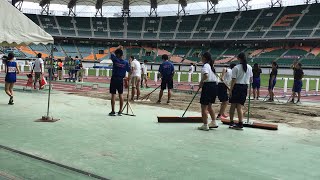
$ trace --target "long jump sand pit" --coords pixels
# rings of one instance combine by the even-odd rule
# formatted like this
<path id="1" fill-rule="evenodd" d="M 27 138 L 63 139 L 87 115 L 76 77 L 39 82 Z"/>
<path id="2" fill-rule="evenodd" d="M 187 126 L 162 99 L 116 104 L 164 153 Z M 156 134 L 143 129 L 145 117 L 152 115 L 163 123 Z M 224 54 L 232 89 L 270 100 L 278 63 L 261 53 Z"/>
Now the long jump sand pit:
<path id="1" fill-rule="evenodd" d="M 274 123 L 284 123 L 294 127 L 309 129 L 320 129 L 320 106 L 316 103 L 304 103 L 302 98 L 302 104 L 299 105 L 287 103 L 285 99 L 280 99 L 282 103 L 275 102 L 271 103 L 264 102 L 262 97 L 259 101 L 251 101 L 250 118 L 253 118 L 263 122 Z M 163 103 L 159 104 L 156 103 L 158 99 L 158 92 L 154 92 L 150 97 L 150 101 L 146 101 L 130 102 L 136 104 L 141 104 L 161 107 L 179 110 L 184 110 L 188 105 L 194 94 L 192 94 L 181 92 L 174 92 L 170 104 L 166 104 L 166 99 L 167 97 L 165 93 L 162 100 Z M 105 99 L 110 99 L 110 95 L 108 93 L 90 92 L 80 93 L 75 93 L 78 95 L 91 97 Z M 190 107 L 188 111 L 193 111 L 200 112 L 199 97 L 198 95 Z M 218 112 L 220 104 L 218 98 L 214 106 L 215 112 Z M 146 92 L 142 92 L 142 96 L 146 95 Z M 228 105 L 226 113 L 228 113 L 229 107 Z M 245 105 L 248 107 L 248 104 Z"/>

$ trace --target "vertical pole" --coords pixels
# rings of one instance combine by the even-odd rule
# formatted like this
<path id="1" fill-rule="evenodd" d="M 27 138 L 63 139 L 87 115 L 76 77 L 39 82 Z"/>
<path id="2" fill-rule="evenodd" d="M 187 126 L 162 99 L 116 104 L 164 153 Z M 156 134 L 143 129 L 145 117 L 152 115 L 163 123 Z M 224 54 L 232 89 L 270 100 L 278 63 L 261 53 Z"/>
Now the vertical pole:
<path id="1" fill-rule="evenodd" d="M 198 81 L 200 84 L 201 78 L 201 73 L 198 73 Z"/>
<path id="2" fill-rule="evenodd" d="M 49 72 L 49 86 L 48 101 L 47 112 L 47 116 L 45 117 L 49 118 L 50 106 L 51 90 L 52 74 L 52 73 L 53 72 Z M 51 71 L 53 71 L 53 49 L 54 47 L 53 46 L 55 45 L 51 44 L 51 52 L 50 65 Z"/>
<path id="3" fill-rule="evenodd" d="M 177 78 L 178 83 L 180 83 L 181 79 L 181 72 L 177 72 L 178 77 Z"/>
<path id="4" fill-rule="evenodd" d="M 97 67 L 96 72 L 96 77 L 100 76 L 99 75 L 99 69 Z"/>
<path id="5" fill-rule="evenodd" d="M 249 123 L 250 117 L 250 112 L 251 98 L 251 85 L 252 83 L 250 79 L 249 88 L 249 95 L 248 106 L 247 119 L 247 123 Z"/>
<path id="6" fill-rule="evenodd" d="M 286 97 L 288 84 L 288 78 L 284 78 L 284 88 L 283 93 L 284 91 L 284 97 Z"/>
<path id="7" fill-rule="evenodd" d="M 310 78 L 306 78 L 306 96 L 308 96 L 309 89 L 310 85 Z"/>
<path id="8" fill-rule="evenodd" d="M 188 83 L 192 82 L 191 81 L 191 78 L 192 74 L 190 73 L 188 73 Z"/>
<path id="9" fill-rule="evenodd" d="M 155 85 L 157 85 L 157 81 L 158 77 L 156 76 L 158 76 L 158 72 L 156 71 L 153 72 L 155 73 L 154 76 Z"/>
<path id="10" fill-rule="evenodd" d="M 316 79 L 316 88 L 315 92 L 316 90 L 315 94 L 318 95 L 319 85 L 319 79 Z"/>

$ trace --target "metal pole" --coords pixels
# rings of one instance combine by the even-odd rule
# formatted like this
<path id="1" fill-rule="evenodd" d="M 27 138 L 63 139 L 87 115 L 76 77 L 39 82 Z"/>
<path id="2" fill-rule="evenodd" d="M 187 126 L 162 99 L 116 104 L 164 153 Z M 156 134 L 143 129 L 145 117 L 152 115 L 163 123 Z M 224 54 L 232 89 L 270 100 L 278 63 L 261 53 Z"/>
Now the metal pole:
<path id="1" fill-rule="evenodd" d="M 49 118 L 50 106 L 51 90 L 52 73 L 53 71 L 53 46 L 55 45 L 51 44 L 51 53 L 50 64 L 49 79 L 49 91 L 48 98 L 47 113 L 47 118 Z"/>
<path id="2" fill-rule="evenodd" d="M 248 106 L 247 119 L 247 123 L 249 123 L 250 116 L 250 112 L 251 98 L 251 89 L 252 83 L 250 79 L 249 88 L 249 97 Z"/>

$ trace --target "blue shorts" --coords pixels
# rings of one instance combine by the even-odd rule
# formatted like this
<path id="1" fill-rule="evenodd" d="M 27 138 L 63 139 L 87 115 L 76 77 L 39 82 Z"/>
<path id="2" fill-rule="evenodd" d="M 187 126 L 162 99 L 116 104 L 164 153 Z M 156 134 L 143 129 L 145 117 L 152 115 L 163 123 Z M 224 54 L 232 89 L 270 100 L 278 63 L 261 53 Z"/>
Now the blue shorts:
<path id="1" fill-rule="evenodd" d="M 273 81 L 272 86 L 271 85 L 270 81 L 271 83 L 271 80 L 269 80 L 268 90 L 273 90 L 276 84 L 276 77 Z"/>
<path id="2" fill-rule="evenodd" d="M 302 80 L 294 80 L 294 84 L 292 90 L 294 92 L 300 93 L 302 89 L 303 84 Z"/>
<path id="3" fill-rule="evenodd" d="M 16 75 L 14 74 L 15 75 L 11 74 L 7 74 L 5 78 L 5 82 L 8 83 L 15 83 L 16 81 Z"/>
<path id="4" fill-rule="evenodd" d="M 229 101 L 230 103 L 235 104 L 239 104 L 244 105 L 246 101 L 248 86 L 247 84 L 235 84 L 235 85 L 232 91 L 232 95 Z"/>
<path id="5" fill-rule="evenodd" d="M 256 78 L 253 78 L 252 88 L 255 89 L 260 89 L 261 82 L 260 81 L 260 77 Z"/>
<path id="6" fill-rule="evenodd" d="M 203 85 L 201 93 L 200 102 L 201 105 L 207 105 L 215 103 L 217 90 L 217 86 L 216 82 L 205 82 Z"/>
<path id="7" fill-rule="evenodd" d="M 219 83 L 218 86 L 218 100 L 219 98 L 220 102 L 224 102 L 228 101 L 229 97 L 228 98 L 227 86 L 223 83 Z"/>

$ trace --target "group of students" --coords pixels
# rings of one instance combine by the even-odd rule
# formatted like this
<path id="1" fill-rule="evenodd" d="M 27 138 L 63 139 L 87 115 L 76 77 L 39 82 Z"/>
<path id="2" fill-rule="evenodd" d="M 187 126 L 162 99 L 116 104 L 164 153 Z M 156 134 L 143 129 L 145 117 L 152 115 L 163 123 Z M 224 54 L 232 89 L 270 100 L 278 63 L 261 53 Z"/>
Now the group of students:
<path id="1" fill-rule="evenodd" d="M 294 81 L 292 90 L 292 94 L 291 96 L 292 98 L 290 102 L 292 103 L 300 103 L 301 96 L 301 92 L 303 84 L 302 79 L 304 75 L 304 73 L 302 69 L 302 64 L 296 61 L 290 66 L 293 70 Z M 262 74 L 262 70 L 261 69 L 257 63 L 255 63 L 252 70 L 253 74 L 253 80 L 252 84 L 253 94 L 253 98 L 258 100 L 260 96 L 260 88 L 261 82 L 260 75 Z M 269 98 L 268 101 L 273 103 L 274 99 L 274 88 L 277 82 L 278 69 L 278 65 L 274 60 L 271 65 L 272 65 L 272 69 L 270 73 L 268 87 Z M 295 97 L 297 93 L 297 101 L 295 102 Z"/>
<path id="2" fill-rule="evenodd" d="M 129 66 L 129 62 L 124 60 L 123 57 L 123 47 L 121 46 L 120 45 L 110 57 L 113 63 L 112 75 L 110 84 L 111 104 L 112 110 L 109 114 L 109 116 L 117 116 L 115 115 L 121 116 L 124 103 L 123 92 L 123 86 L 124 86 L 123 82 L 127 72 L 129 73 L 129 77 L 131 80 L 132 89 L 131 100 L 134 100 L 135 95 L 138 100 L 140 96 L 140 87 L 143 87 L 143 82 L 144 80 L 145 84 L 147 88 L 147 67 L 145 63 L 148 61 L 144 61 L 144 64 L 140 65 L 140 64 L 132 55 L 130 58 L 130 64 Z M 120 105 L 118 113 L 115 112 L 115 100 L 117 92 L 118 92 Z M 141 81 L 141 77 L 142 75 L 142 79 Z"/>

